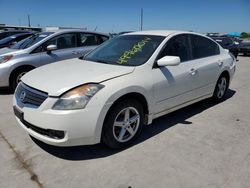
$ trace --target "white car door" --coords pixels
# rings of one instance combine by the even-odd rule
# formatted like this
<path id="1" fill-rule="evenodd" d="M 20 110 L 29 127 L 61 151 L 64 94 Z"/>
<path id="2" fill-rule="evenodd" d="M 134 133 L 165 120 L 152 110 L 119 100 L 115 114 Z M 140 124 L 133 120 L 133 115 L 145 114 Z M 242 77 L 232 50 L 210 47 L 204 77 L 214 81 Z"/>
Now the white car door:
<path id="1" fill-rule="evenodd" d="M 199 97 L 208 95 L 213 93 L 215 86 L 216 83 L 219 76 L 220 70 L 223 64 L 223 60 L 220 57 L 220 50 L 218 45 L 213 41 L 212 40 L 202 36 L 190 34 L 190 37 L 192 49 L 192 55 L 193 63 L 197 72 L 198 80 L 198 84 L 195 86 L 197 87 L 196 92 L 196 96 Z"/>
<path id="2" fill-rule="evenodd" d="M 159 53 L 158 59 L 164 56 L 170 55 L 171 56 L 179 56 L 181 60 L 181 64 L 174 66 L 158 67 L 154 67 L 152 71 L 154 92 L 154 101 L 155 105 L 154 112 L 155 114 L 160 113 L 166 110 L 176 107 L 185 103 L 191 101 L 196 98 L 195 92 L 198 82 L 198 76 L 197 72 L 195 68 L 195 65 L 192 60 L 191 62 L 190 41 L 187 34 L 182 34 L 173 37 L 169 40 L 160 54 Z"/>

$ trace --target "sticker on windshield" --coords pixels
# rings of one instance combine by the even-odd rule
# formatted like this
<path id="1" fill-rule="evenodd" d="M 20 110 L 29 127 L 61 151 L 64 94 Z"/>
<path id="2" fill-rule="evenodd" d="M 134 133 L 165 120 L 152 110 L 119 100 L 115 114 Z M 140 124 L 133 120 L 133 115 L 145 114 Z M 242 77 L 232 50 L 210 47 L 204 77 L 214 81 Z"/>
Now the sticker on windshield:
<path id="1" fill-rule="evenodd" d="M 151 39 L 147 37 L 146 38 L 134 45 L 131 50 L 128 50 L 125 52 L 123 54 L 118 60 L 118 64 L 123 64 L 127 63 L 130 58 L 131 58 L 139 52 L 141 52 L 143 48 Z"/>

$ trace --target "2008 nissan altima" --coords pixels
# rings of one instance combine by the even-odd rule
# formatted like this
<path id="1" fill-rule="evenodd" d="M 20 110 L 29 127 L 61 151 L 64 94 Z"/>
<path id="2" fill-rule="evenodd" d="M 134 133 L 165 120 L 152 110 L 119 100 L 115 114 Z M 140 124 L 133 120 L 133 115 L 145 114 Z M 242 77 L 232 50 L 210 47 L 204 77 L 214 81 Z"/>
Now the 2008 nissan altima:
<path id="1" fill-rule="evenodd" d="M 119 36 L 103 44 L 87 55 L 83 60 L 77 59 L 68 60 L 63 63 L 56 63 L 38 68 L 22 77 L 15 93 L 14 102 L 14 110 L 18 123 L 32 136 L 48 144 L 60 146 L 88 145 L 103 142 L 111 148 L 119 148 L 129 146 L 140 134 L 144 125 L 149 124 L 156 118 L 206 98 L 212 98 L 218 101 L 222 100 L 226 93 L 235 71 L 235 59 L 230 53 L 208 37 L 191 32 L 175 31 L 144 31 L 135 32 Z"/>

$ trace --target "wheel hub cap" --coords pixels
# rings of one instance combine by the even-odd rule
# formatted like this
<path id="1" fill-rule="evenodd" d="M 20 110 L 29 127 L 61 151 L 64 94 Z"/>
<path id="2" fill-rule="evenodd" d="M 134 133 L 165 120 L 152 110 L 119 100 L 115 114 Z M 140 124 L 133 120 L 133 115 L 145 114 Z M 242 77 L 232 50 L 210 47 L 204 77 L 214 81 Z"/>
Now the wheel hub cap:
<path id="1" fill-rule="evenodd" d="M 115 120 L 113 127 L 113 134 L 115 138 L 118 142 L 126 142 L 133 138 L 135 135 L 138 129 L 140 122 L 140 116 L 138 110 L 133 107 L 127 107 L 119 112 Z"/>
<path id="2" fill-rule="evenodd" d="M 222 77 L 218 84 L 217 96 L 218 98 L 222 98 L 224 96 L 227 86 L 227 82 L 226 78 Z"/>

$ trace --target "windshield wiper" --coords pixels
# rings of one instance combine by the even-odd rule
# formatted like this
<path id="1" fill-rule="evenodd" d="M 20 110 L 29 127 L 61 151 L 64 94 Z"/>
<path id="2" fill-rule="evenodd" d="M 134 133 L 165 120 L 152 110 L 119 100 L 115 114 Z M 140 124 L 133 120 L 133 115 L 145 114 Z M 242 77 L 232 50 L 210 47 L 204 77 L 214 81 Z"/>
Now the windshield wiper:
<path id="1" fill-rule="evenodd" d="M 106 61 L 98 59 L 86 59 L 84 58 L 83 60 L 95 62 L 107 64 L 111 64 Z"/>
<path id="2" fill-rule="evenodd" d="M 100 60 L 95 60 L 95 62 L 103 63 L 106 64 L 110 64 L 106 61 Z"/>

